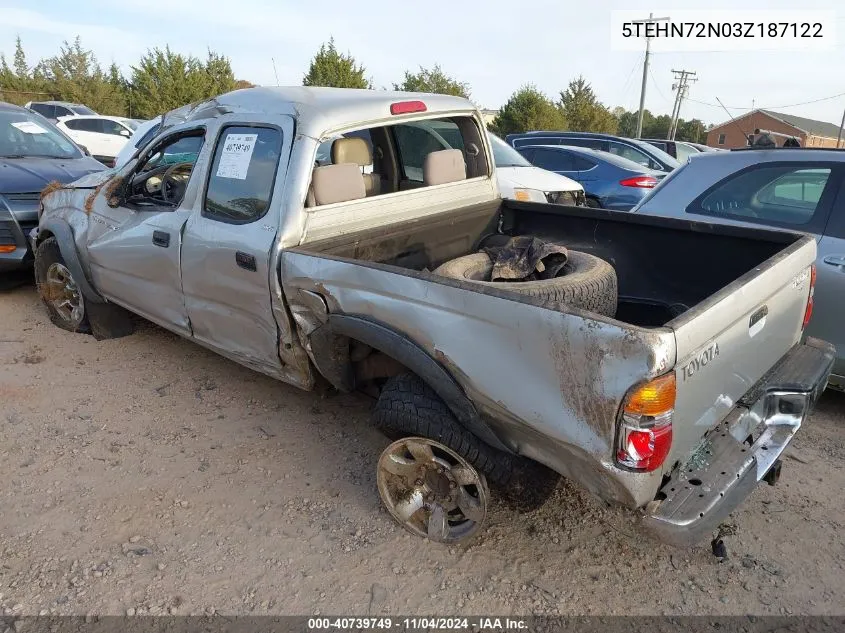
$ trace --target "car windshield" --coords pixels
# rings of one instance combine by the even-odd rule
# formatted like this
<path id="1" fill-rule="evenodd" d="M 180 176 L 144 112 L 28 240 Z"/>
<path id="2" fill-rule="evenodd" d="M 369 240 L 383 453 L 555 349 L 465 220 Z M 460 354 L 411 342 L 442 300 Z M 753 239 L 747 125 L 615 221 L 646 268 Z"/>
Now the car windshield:
<path id="1" fill-rule="evenodd" d="M 492 148 L 495 166 L 500 168 L 503 167 L 530 167 L 531 163 L 529 162 L 513 148 L 495 135 L 488 133 L 488 135 Z"/>
<path id="2" fill-rule="evenodd" d="M 68 159 L 81 157 L 82 153 L 74 144 L 40 116 L 21 111 L 0 111 L 0 158 L 18 158 L 35 157 Z"/>
<path id="3" fill-rule="evenodd" d="M 665 165 L 675 168 L 681 165 L 674 157 L 655 146 L 647 142 L 634 139 L 629 139 L 630 142 L 639 147 Z"/>
<path id="4" fill-rule="evenodd" d="M 97 113 L 87 107 L 83 105 L 75 105 L 70 108 L 75 114 L 81 115 L 96 115 Z"/>

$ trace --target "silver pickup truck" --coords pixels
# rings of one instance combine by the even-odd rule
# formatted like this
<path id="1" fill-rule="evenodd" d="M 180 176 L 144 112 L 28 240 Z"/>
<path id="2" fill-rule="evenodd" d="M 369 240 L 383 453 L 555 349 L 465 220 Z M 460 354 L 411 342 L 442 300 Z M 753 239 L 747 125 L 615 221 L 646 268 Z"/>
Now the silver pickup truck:
<path id="1" fill-rule="evenodd" d="M 122 168 L 44 190 L 38 228 L 32 232 L 38 289 L 55 325 L 104 338 L 130 334 L 133 312 L 244 365 L 306 390 L 325 380 L 341 391 L 359 390 L 375 398 L 373 420 L 392 441 L 376 466 L 379 492 L 390 514 L 410 531 L 438 542 L 453 542 L 472 536 L 485 521 L 491 484 L 521 499 L 539 499 L 560 474 L 605 500 L 639 510 L 644 528 L 666 542 L 685 547 L 706 538 L 761 480 L 776 481 L 780 456 L 826 386 L 834 351 L 827 342 L 801 339 L 813 304 L 815 241 L 803 235 L 529 202 L 503 201 L 498 194 L 488 138 L 478 111 L 465 99 L 436 95 L 311 88 L 257 88 L 237 91 L 164 115 L 159 133 Z M 489 282 L 492 255 L 486 249 L 522 235 L 570 249 L 563 275 L 541 281 Z M 449 131 L 451 149 L 431 141 L 426 125 Z M 332 138 L 330 164 L 315 163 L 318 147 Z M 456 275 L 452 262 L 475 261 Z"/>

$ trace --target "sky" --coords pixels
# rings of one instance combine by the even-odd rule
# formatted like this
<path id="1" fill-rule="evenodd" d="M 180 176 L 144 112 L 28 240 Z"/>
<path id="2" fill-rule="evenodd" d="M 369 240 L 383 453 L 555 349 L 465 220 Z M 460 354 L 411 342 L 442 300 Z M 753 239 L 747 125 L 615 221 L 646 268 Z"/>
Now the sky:
<path id="1" fill-rule="evenodd" d="M 423 2 L 312 0 L 177 0 L 170 2 L 137 0 L 0 0 L 0 50 L 11 64 L 16 36 L 21 36 L 30 64 L 56 53 L 63 41 L 80 36 L 84 47 L 93 50 L 103 67 L 114 61 L 126 72 L 148 48 L 169 46 L 175 51 L 204 58 L 209 48 L 229 57 L 237 78 L 264 85 L 299 85 L 310 60 L 323 42 L 334 36 L 337 47 L 364 65 L 376 88 L 390 88 L 406 71 L 439 64 L 449 74 L 470 84 L 472 99 L 483 108 L 498 109 L 522 84 L 531 83 L 553 98 L 576 76 L 583 74 L 605 106 L 637 109 L 642 78 L 643 51 L 611 51 L 611 10 L 638 9 L 646 15 L 672 15 L 672 3 L 651 4 L 637 0 L 596 0 L 590 2 L 563 0 L 427 0 Z M 699 80 L 691 86 L 680 116 L 718 124 L 729 117 L 716 100 L 719 98 L 734 118 L 757 106 L 839 124 L 845 107 L 845 4 L 834 20 L 840 32 L 834 51 L 661 52 L 651 55 L 645 106 L 655 114 L 668 114 L 673 107 L 672 68 L 695 71 Z M 763 20 L 771 9 L 795 9 L 796 2 L 745 0 L 741 7 Z M 732 9 L 737 2 L 674 2 L 675 9 Z M 837 9 L 838 0 L 805 0 L 800 9 Z"/>

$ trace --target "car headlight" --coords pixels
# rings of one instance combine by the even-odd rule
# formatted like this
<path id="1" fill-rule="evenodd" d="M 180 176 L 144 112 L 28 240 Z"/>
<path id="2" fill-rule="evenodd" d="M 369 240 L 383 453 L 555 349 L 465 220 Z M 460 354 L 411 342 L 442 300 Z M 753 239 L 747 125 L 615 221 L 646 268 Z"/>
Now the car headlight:
<path id="1" fill-rule="evenodd" d="M 548 202 L 546 196 L 541 190 L 522 188 L 514 188 L 514 199 L 520 201 Z"/>

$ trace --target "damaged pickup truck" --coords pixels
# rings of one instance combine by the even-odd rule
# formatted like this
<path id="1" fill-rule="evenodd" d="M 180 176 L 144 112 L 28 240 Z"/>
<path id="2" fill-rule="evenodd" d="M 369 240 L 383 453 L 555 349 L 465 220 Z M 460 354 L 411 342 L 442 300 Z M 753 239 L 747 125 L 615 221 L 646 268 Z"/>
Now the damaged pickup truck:
<path id="1" fill-rule="evenodd" d="M 43 198 L 39 227 L 32 233 L 38 289 L 54 324 L 103 338 L 130 334 L 133 312 L 257 371 L 307 390 L 323 379 L 341 391 L 359 390 L 375 397 L 374 422 L 392 441 L 377 462 L 378 491 L 391 516 L 413 533 L 441 542 L 455 542 L 475 534 L 486 518 L 491 486 L 525 500 L 542 501 L 561 474 L 605 500 L 639 510 L 644 528 L 666 542 L 685 547 L 707 537 L 762 479 L 775 483 L 780 456 L 824 390 L 834 357 L 830 344 L 801 338 L 813 308 L 815 241 L 807 236 L 540 203 L 504 201 L 498 195 L 490 146 L 479 112 L 466 100 L 450 96 L 315 88 L 255 88 L 233 92 L 165 115 L 158 135 L 123 167 L 48 192 Z M 450 130 L 451 148 L 435 147 L 421 128 L 431 122 Z M 316 163 L 317 149 L 331 138 L 331 164 Z"/>

